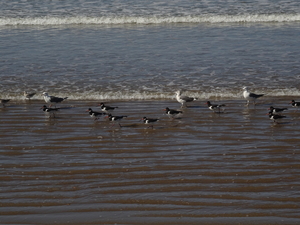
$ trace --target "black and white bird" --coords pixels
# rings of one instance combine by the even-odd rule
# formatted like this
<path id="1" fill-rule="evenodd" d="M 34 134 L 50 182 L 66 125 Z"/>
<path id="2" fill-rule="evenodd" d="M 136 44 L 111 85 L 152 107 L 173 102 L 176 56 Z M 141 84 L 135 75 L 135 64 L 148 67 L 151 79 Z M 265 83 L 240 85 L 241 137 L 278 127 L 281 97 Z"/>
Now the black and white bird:
<path id="1" fill-rule="evenodd" d="M 4 105 L 10 101 L 10 99 L 0 99 L 1 100 L 1 104 L 2 104 L 4 108 L 6 106 Z"/>
<path id="2" fill-rule="evenodd" d="M 159 119 L 155 119 L 144 117 L 142 119 L 145 125 L 146 124 L 151 124 L 156 122 L 160 120 Z M 151 127 L 153 128 L 153 125 L 148 126 Z"/>
<path id="3" fill-rule="evenodd" d="M 274 123 L 279 123 L 276 121 L 284 118 L 286 118 L 286 116 L 275 114 L 269 112 L 267 115 L 269 115 L 269 117 L 272 121 L 273 120 Z"/>
<path id="4" fill-rule="evenodd" d="M 33 97 L 36 93 L 35 92 L 29 93 L 26 91 L 25 90 L 23 94 L 27 100 L 28 99 L 29 99 Z"/>
<path id="5" fill-rule="evenodd" d="M 300 102 L 295 102 L 293 99 L 290 103 L 292 104 L 292 107 L 296 107 L 296 108 L 300 107 Z"/>
<path id="6" fill-rule="evenodd" d="M 269 113 L 275 114 L 279 114 L 286 110 L 289 110 L 286 108 L 276 108 L 272 106 L 268 109 L 270 110 Z"/>
<path id="7" fill-rule="evenodd" d="M 94 118 L 94 120 L 98 120 L 100 116 L 101 117 L 102 115 L 106 115 L 106 113 L 98 112 L 94 111 L 90 108 L 88 108 L 87 112 L 89 112 L 90 117 Z"/>
<path id="8" fill-rule="evenodd" d="M 108 106 L 103 103 L 100 103 L 99 105 L 101 108 L 101 110 L 107 113 L 112 111 L 117 108 L 119 107 L 114 107 Z"/>
<path id="9" fill-rule="evenodd" d="M 49 108 L 45 105 L 40 108 L 44 111 L 45 115 L 48 115 L 49 119 L 51 117 L 55 117 L 55 112 L 59 110 L 59 108 Z"/>
<path id="10" fill-rule="evenodd" d="M 110 114 L 108 114 L 107 117 L 109 120 L 109 121 L 113 121 L 112 122 L 123 120 L 121 119 L 128 117 L 126 116 L 114 116 Z M 118 123 L 119 127 L 122 127 L 119 121 Z"/>
<path id="11" fill-rule="evenodd" d="M 213 111 L 213 112 L 217 112 L 220 113 L 220 110 L 221 108 L 227 106 L 224 104 L 211 104 L 210 100 L 209 102 L 208 100 L 206 103 L 209 109 Z M 222 111 L 224 112 L 224 108 Z"/>
<path id="12" fill-rule="evenodd" d="M 48 103 L 52 104 L 49 106 L 51 107 L 53 103 L 55 106 L 56 108 L 56 103 L 60 103 L 69 97 L 61 98 L 62 97 L 49 96 L 47 92 L 43 92 L 45 102 Z"/>
<path id="13" fill-rule="evenodd" d="M 265 94 L 257 94 L 249 92 L 247 87 L 243 87 L 244 92 L 243 93 L 244 98 L 247 100 L 247 106 L 249 105 L 250 101 L 253 101 L 254 106 L 256 103 L 256 99 L 257 99 L 263 96 Z"/>
<path id="14" fill-rule="evenodd" d="M 180 90 L 179 90 L 177 91 L 176 92 L 176 100 L 180 103 L 182 104 L 182 108 L 184 105 L 185 107 L 187 102 L 191 102 L 197 100 L 197 98 L 180 95 L 182 94 Z"/>
<path id="15" fill-rule="evenodd" d="M 184 113 L 181 111 L 176 110 L 172 109 L 169 109 L 167 106 L 165 109 L 167 115 L 173 118 L 178 115 Z"/>

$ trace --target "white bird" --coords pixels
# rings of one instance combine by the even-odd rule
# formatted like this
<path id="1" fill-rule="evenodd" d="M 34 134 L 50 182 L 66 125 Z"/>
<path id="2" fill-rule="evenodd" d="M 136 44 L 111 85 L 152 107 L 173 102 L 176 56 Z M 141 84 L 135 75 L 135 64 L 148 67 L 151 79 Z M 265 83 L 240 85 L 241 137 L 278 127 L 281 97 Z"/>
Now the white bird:
<path id="1" fill-rule="evenodd" d="M 256 99 L 263 96 L 265 94 L 256 94 L 249 92 L 247 87 L 243 87 L 244 92 L 243 93 L 244 98 L 247 100 L 247 107 L 249 104 L 250 100 L 253 101 L 254 106 L 255 104 Z"/>
<path id="2" fill-rule="evenodd" d="M 177 90 L 179 91 L 176 91 L 176 100 L 180 103 L 182 104 L 182 108 L 184 105 L 185 107 L 187 102 L 191 102 L 196 100 L 198 99 L 193 97 L 183 96 L 181 95 L 181 91 Z"/>
<path id="3" fill-rule="evenodd" d="M 49 96 L 47 92 L 43 92 L 45 102 L 48 103 L 53 104 L 51 103 L 57 104 L 55 103 L 59 103 L 68 98 L 69 97 L 62 98 L 53 96 Z M 51 108 L 51 105 L 50 106 Z"/>
<path id="4" fill-rule="evenodd" d="M 24 91 L 24 95 L 26 99 L 29 99 L 33 97 L 36 93 L 35 92 L 31 93 L 29 93 L 26 91 Z"/>

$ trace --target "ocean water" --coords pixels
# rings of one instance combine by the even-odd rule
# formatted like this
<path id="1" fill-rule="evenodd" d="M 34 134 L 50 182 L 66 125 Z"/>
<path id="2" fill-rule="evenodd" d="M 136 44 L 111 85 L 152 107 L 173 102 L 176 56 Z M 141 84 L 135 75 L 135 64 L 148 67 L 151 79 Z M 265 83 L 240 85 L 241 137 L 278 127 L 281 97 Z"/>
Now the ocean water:
<path id="1" fill-rule="evenodd" d="M 299 95 L 299 41 L 300 2 L 296 1 L 173 1 L 169 3 L 161 1 L 44 1 L 5 1 L 0 3 L 0 55 L 1 98 L 22 99 L 21 93 L 25 90 L 41 93 L 46 90 L 52 95 L 63 95 L 73 99 L 174 99 L 174 91 L 179 89 L 203 99 L 212 98 L 241 98 L 242 86 L 248 86 L 252 91 L 263 92 L 270 96 L 280 96 Z M 35 98 L 41 98 L 40 94 Z"/>
<path id="2" fill-rule="evenodd" d="M 114 101 L 109 104 L 119 107 L 112 114 L 129 116 L 120 121 L 121 127 L 102 118 L 96 121 L 90 118 L 86 110 L 90 107 L 98 111 L 96 100 L 70 100 L 61 104 L 55 118 L 45 117 L 39 108 L 45 103 L 41 100 L 17 101 L 0 108 L 0 149 L 1 182 L 0 195 L 1 201 L 0 224 L 7 224 L 148 224 L 194 224 L 217 225 L 232 224 L 237 225 L 264 224 L 297 225 L 300 221 L 299 208 L 300 194 L 299 111 L 288 107 L 285 118 L 277 124 L 270 121 L 267 115 L 267 108 L 272 104 L 281 107 L 287 106 L 289 96 L 279 100 L 275 97 L 263 97 L 256 106 L 244 107 L 245 101 L 235 99 L 221 101 L 227 105 L 224 113 L 214 113 L 205 107 L 203 101 L 197 101 L 182 109 L 183 115 L 176 119 L 169 119 L 163 112 L 164 107 L 179 108 L 179 103 L 169 100 Z M 160 119 L 152 129 L 140 121 L 143 116 Z"/>
<path id="3" fill-rule="evenodd" d="M 0 207 L 0 224 L 200 224 L 219 225 L 278 224 L 283 225 L 300 224 L 300 204 L 299 110 L 291 107 L 289 101 L 300 98 L 300 43 L 300 2 L 295 0 L 225 1 L 203 0 L 167 1 L 155 0 L 103 1 L 87 0 L 13 0 L 0 2 L 0 99 L 11 99 L 7 106 L 0 106 Z M 86 111 L 89 107 L 99 112 L 98 103 L 102 101 L 117 108 L 112 114 L 128 116 L 119 123 L 112 123 L 103 117 L 96 121 L 90 118 Z M 51 95 L 69 98 L 58 105 L 60 109 L 55 117 L 49 118 L 39 109 L 45 104 L 42 94 L 45 90 Z M 242 86 L 248 86 L 251 91 L 266 94 L 254 105 L 246 106 L 242 94 Z M 266 116 L 269 106 L 289 108 L 283 114 L 285 118 L 275 123 Z M 182 108 L 175 99 L 176 89 L 199 99 Z M 224 113 L 212 113 L 205 104 L 206 100 L 227 105 Z M 165 107 L 182 110 L 180 118 L 168 118 L 164 111 Z M 143 116 L 160 119 L 152 129 L 140 121 Z M 38 92 L 31 100 L 24 100 L 23 91 Z"/>

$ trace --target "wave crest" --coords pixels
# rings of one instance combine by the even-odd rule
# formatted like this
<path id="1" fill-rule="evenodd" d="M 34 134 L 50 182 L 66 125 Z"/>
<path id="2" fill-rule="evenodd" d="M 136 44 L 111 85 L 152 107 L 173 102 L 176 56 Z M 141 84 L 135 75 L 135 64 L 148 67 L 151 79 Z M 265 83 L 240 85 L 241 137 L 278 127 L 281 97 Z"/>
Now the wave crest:
<path id="1" fill-rule="evenodd" d="M 194 15 L 182 16 L 107 16 L 95 17 L 81 16 L 61 17 L 47 16 L 43 17 L 23 18 L 10 18 L 6 17 L 4 18 L 0 18 L 0 26 L 8 26 L 31 25 L 45 26 L 54 25 L 107 25 L 130 24 L 155 24 L 198 23 L 250 23 L 273 22 L 281 23 L 282 22 L 300 22 L 300 14 L 255 14 L 253 15 L 212 15 L 198 16 Z"/>
<path id="2" fill-rule="evenodd" d="M 69 92 L 50 92 L 49 94 L 54 95 L 52 96 L 68 97 L 68 100 L 124 100 L 128 101 L 133 100 L 170 100 L 175 99 L 175 90 L 163 92 L 156 91 L 148 92 L 139 90 L 131 91 L 127 91 L 107 90 L 100 92 L 94 91 L 90 92 L 90 91 L 85 92 L 73 90 Z M 212 88 L 203 89 L 196 91 L 184 91 L 184 95 L 195 97 L 202 101 L 210 99 L 244 99 L 242 93 L 242 88 L 216 88 L 210 87 Z M 300 90 L 297 88 L 273 88 L 267 89 L 262 87 L 254 89 L 256 93 L 262 93 L 266 95 L 263 97 L 290 97 L 294 96 L 299 97 L 300 95 Z M 15 93 L 16 89 L 10 91 L 8 90 L 5 95 L 0 95 L 1 99 L 23 100 L 25 99 L 23 95 L 21 90 Z M 43 100 L 42 91 L 39 92 L 31 100 Z"/>

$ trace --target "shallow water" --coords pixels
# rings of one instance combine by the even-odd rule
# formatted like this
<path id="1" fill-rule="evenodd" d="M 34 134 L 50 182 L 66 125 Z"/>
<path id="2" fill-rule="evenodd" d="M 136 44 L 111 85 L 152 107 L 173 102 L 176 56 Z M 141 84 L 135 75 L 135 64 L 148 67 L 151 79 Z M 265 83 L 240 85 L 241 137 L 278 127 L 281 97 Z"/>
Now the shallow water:
<path id="1" fill-rule="evenodd" d="M 288 23 L 241 23 L 199 24 L 189 23 L 185 24 L 141 25 L 128 25 L 106 26 L 102 25 L 42 26 L 34 26 L 6 27 L 0 31 L 0 49 L 2 53 L 0 57 L 0 98 L 8 98 L 16 100 L 23 100 L 22 91 L 42 93 L 46 90 L 50 95 L 59 96 L 67 96 L 72 100 L 91 100 L 104 99 L 108 101 L 115 100 L 150 100 L 173 99 L 175 90 L 182 90 L 187 94 L 206 99 L 215 98 L 227 98 L 236 99 L 240 97 L 243 86 L 248 86 L 252 92 L 262 92 L 271 96 L 283 96 L 300 95 L 299 73 L 300 69 L 298 60 L 300 47 L 298 41 L 300 27 L 298 22 Z"/>
<path id="2" fill-rule="evenodd" d="M 194 1 L 129 0 L 99 1 L 92 0 L 36 1 L 0 1 L 0 99 L 12 99 L 6 107 L 0 106 L 0 174 L 1 224 L 226 224 L 300 224 L 299 203 L 299 112 L 288 105 L 291 99 L 300 100 L 299 59 L 300 2 L 295 0 L 249 1 L 220 1 L 216 0 Z M 98 122 L 91 119 L 86 111 L 90 107 L 96 110 L 99 99 L 119 107 L 113 114 L 129 116 L 121 121 L 121 127 L 102 118 Z M 174 91 L 180 90 L 199 99 L 185 108 L 182 118 L 170 119 L 164 114 L 164 107 L 181 108 L 174 98 Z M 54 118 L 45 117 L 40 107 L 44 104 L 41 94 L 45 90 L 51 95 L 68 98 Z M 243 86 L 248 86 L 252 92 L 266 94 L 258 102 L 258 106 L 245 107 L 241 91 Z M 266 114 L 270 105 L 289 108 L 280 124 L 274 124 Z M 214 113 L 208 110 L 204 104 L 206 100 L 225 103 L 227 107 L 224 113 Z M 152 129 L 140 122 L 143 115 L 160 119 Z M 23 91 L 38 92 L 30 101 L 24 101 Z"/>
<path id="3" fill-rule="evenodd" d="M 22 101 L 11 101 L 5 108 L 1 107 L 0 133 L 1 157 L 1 214 L 0 223 L 5 224 L 139 224 L 200 224 L 299 224 L 300 220 L 299 207 L 300 194 L 299 122 L 300 112 L 288 105 L 292 97 L 282 98 L 264 97 L 254 106 L 245 107 L 245 100 L 222 100 L 226 106 L 225 113 L 214 113 L 207 109 L 204 100 L 199 100 L 184 108 L 182 117 L 170 120 L 164 113 L 164 107 L 180 109 L 180 105 L 173 100 L 155 101 L 115 101 L 108 104 L 120 107 L 112 114 L 117 115 L 128 115 L 120 123 L 122 127 L 105 120 L 105 118 L 95 121 L 85 112 L 89 107 L 100 111 L 97 101 L 67 101 L 62 103 L 55 118 L 46 118 L 40 107 L 45 103 L 40 100 Z M 288 107 L 285 118 L 276 125 L 265 115 L 271 105 L 278 107 Z M 143 116 L 160 119 L 152 129 L 140 121 Z"/>

